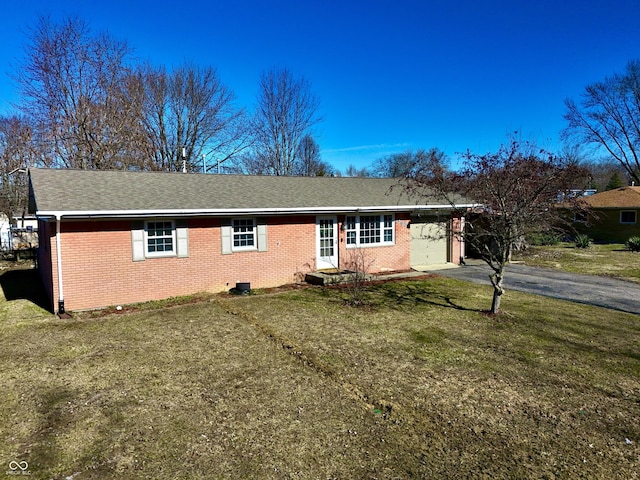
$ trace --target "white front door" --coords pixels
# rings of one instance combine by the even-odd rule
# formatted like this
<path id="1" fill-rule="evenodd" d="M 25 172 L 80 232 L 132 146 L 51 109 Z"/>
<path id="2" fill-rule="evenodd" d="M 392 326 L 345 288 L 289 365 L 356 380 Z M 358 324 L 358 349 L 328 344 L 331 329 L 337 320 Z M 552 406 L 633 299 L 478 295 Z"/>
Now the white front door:
<path id="1" fill-rule="evenodd" d="M 316 236 L 317 240 L 316 265 L 316 269 L 321 269 L 338 268 L 337 221 L 336 217 L 317 217 L 316 222 Z"/>

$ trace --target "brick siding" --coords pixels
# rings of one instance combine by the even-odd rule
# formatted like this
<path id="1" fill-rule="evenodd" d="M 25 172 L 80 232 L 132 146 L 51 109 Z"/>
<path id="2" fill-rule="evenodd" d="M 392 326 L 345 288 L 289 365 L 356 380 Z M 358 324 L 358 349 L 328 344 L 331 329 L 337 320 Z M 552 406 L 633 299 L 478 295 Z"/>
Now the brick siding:
<path id="1" fill-rule="evenodd" d="M 132 256 L 131 221 L 61 221 L 62 265 L 65 309 L 70 311 L 155 300 L 201 292 L 216 292 L 228 290 L 238 282 L 250 282 L 252 288 L 263 288 L 301 281 L 306 273 L 315 269 L 316 245 L 316 216 L 275 216 L 267 219 L 267 251 L 245 251 L 222 255 L 221 219 L 187 219 L 189 256 L 185 258 L 172 257 L 148 259 L 134 262 Z M 362 247 L 371 263 L 371 273 L 392 270 L 406 270 L 410 268 L 408 214 L 400 213 L 395 216 L 395 245 Z M 41 237 L 40 266 L 43 283 L 48 286 L 52 305 L 57 304 L 58 297 L 55 222 L 40 226 Z M 349 256 L 344 232 L 339 229 L 345 216 L 338 216 L 338 222 L 340 267 L 344 268 Z"/>

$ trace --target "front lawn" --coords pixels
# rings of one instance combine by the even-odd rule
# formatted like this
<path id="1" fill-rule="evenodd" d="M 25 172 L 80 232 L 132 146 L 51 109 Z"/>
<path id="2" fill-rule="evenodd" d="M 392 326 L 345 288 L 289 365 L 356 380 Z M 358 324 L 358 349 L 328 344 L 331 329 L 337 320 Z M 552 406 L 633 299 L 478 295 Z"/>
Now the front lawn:
<path id="1" fill-rule="evenodd" d="M 640 450 L 640 316 L 508 291 L 503 302 L 505 313 L 496 319 L 483 313 L 491 301 L 491 289 L 449 279 L 434 278 L 417 281 L 391 282 L 370 287 L 366 308 L 346 307 L 345 294 L 340 288 L 311 288 L 241 297 L 210 296 L 197 303 L 149 309 L 103 315 L 81 314 L 63 321 L 21 302 L 0 320 L 0 458 L 5 468 L 11 462 L 28 462 L 30 477 L 81 480 L 93 478 L 310 478 L 637 478 Z"/>
<path id="2" fill-rule="evenodd" d="M 521 261 L 527 265 L 565 270 L 569 272 L 609 276 L 637 282 L 640 282 L 640 253 L 630 251 L 622 244 L 592 244 L 587 249 L 576 248 L 574 243 L 562 243 L 556 246 L 532 246 L 522 253 L 514 254 L 514 260 Z"/>

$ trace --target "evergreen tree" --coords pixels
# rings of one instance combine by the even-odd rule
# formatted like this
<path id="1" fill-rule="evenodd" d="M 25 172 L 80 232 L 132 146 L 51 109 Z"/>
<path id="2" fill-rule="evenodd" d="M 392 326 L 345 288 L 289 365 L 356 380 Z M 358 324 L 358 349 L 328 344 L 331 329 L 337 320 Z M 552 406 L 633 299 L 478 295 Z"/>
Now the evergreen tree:
<path id="1" fill-rule="evenodd" d="M 624 185 L 620 176 L 619 172 L 614 172 L 611 176 L 611 177 L 605 188 L 606 191 L 611 190 L 622 187 Z"/>

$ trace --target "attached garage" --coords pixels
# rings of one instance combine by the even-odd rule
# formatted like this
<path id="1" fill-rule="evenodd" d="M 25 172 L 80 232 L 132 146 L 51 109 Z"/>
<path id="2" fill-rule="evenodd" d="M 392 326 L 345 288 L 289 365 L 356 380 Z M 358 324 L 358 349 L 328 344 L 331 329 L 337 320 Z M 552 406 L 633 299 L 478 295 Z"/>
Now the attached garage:
<path id="1" fill-rule="evenodd" d="M 30 211 L 36 213 L 40 227 L 39 271 L 47 292 L 51 309 L 58 305 L 58 313 L 155 300 L 201 292 L 223 291 L 238 283 L 250 283 L 253 288 L 267 288 L 299 281 L 309 272 L 326 268 L 349 269 L 350 257 L 361 251 L 368 255 L 370 273 L 405 271 L 415 264 L 447 262 L 447 251 L 456 252 L 457 237 L 448 241 L 440 237 L 447 227 L 461 222 L 454 212 L 471 204 L 451 206 L 427 202 L 428 197 L 413 197 L 398 187 L 398 179 L 344 177 L 310 177 L 188 174 L 105 170 L 29 169 Z M 142 278 L 161 278 L 162 282 L 140 282 Z M 416 219 L 414 227 L 409 226 L 412 215 Z"/>
<path id="2" fill-rule="evenodd" d="M 449 222 L 436 217 L 415 217 L 411 219 L 410 230 L 410 262 L 412 268 L 429 265 L 444 264 L 450 261 L 450 235 L 448 235 L 448 226 Z"/>

